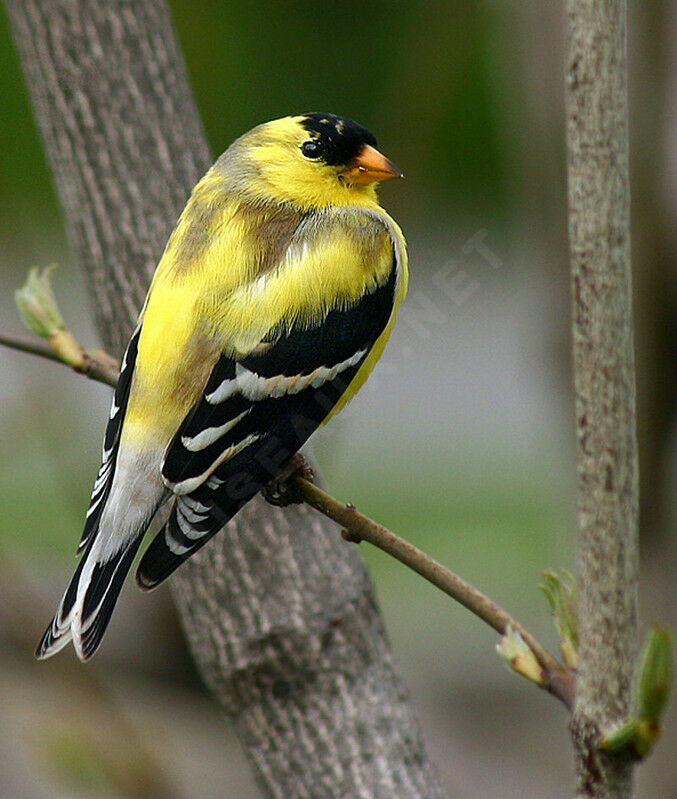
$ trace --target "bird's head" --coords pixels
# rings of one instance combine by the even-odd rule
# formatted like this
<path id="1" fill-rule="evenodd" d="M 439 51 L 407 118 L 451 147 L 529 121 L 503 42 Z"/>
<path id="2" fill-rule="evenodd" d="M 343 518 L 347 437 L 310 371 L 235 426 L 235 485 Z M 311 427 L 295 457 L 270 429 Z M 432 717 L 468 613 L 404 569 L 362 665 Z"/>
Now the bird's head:
<path id="1" fill-rule="evenodd" d="M 378 182 L 402 176 L 398 168 L 377 150 L 375 136 L 354 121 L 329 114 L 311 113 L 276 120 L 260 125 L 239 138 L 220 159 L 223 171 L 233 179 L 235 188 L 260 201 L 289 202 L 305 210 L 336 205 L 356 205 L 373 206 L 376 202 L 375 186 Z"/>

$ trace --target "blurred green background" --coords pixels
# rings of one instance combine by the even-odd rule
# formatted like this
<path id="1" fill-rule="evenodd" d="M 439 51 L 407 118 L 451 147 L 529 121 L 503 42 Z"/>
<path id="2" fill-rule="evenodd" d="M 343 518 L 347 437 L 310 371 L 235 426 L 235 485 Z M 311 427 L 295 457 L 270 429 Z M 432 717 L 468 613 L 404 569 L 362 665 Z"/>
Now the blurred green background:
<path id="1" fill-rule="evenodd" d="M 254 124 L 286 114 L 318 110 L 353 117 L 376 133 L 381 150 L 402 168 L 407 180 L 384 186 L 381 198 L 409 238 L 412 278 L 410 294 L 384 358 L 362 393 L 313 447 L 332 492 L 403 535 L 496 598 L 555 650 L 557 642 L 537 587 L 542 569 L 573 565 L 574 480 L 564 162 L 562 12 L 558 5 L 535 2 L 345 3 L 190 3 L 173 0 L 172 12 L 214 155 Z M 191 670 L 167 593 L 147 597 L 128 587 L 97 661 L 83 668 L 65 654 L 59 667 L 32 664 L 31 651 L 73 567 L 73 555 L 97 466 L 110 392 L 50 363 L 0 349 L 0 547 L 7 565 L 0 570 L 0 634 L 9 642 L 0 655 L 0 708 L 17 733 L 0 748 L 15 768 L 0 771 L 2 796 L 48 796 L 57 779 L 60 796 L 136 796 L 134 752 L 113 753 L 89 734 L 101 714 L 153 751 L 152 768 L 175 782 L 176 796 L 205 797 L 254 795 L 242 759 Z M 564 797 L 570 794 L 566 717 L 552 701 L 506 673 L 493 653 L 495 635 L 396 562 L 364 546 L 396 652 L 449 796 Z M 674 372 L 677 163 L 677 15 L 667 2 L 633 8 L 630 28 L 634 248 L 645 543 L 645 619 L 667 623 L 676 619 L 673 591 Z M 0 128 L 0 313 L 3 331 L 21 332 L 12 297 L 30 266 L 59 262 L 54 285 L 67 323 L 85 346 L 97 346 L 79 270 L 69 251 L 6 18 L 0 15 L 0 70 L 4 123 Z M 639 796 L 671 796 L 677 776 L 665 741 L 640 777 Z"/>

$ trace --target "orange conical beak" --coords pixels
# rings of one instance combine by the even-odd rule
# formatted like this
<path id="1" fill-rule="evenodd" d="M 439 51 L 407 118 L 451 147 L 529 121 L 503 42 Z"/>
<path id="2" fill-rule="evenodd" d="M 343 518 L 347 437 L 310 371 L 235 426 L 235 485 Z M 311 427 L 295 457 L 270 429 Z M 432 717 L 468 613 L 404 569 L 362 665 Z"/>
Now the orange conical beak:
<path id="1" fill-rule="evenodd" d="M 372 146 L 365 144 L 357 155 L 340 174 L 347 184 L 365 184 L 403 177 L 401 171 L 388 159 Z"/>

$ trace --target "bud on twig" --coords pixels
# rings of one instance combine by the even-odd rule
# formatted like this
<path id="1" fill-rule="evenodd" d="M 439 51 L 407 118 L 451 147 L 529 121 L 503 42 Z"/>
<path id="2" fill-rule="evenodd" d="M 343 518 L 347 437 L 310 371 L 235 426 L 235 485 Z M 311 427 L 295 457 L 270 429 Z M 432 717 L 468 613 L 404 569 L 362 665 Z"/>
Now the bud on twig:
<path id="1" fill-rule="evenodd" d="M 545 682 L 543 670 L 535 656 L 520 634 L 509 626 L 496 648 L 499 655 L 512 670 L 539 686 L 543 686 Z"/>
<path id="2" fill-rule="evenodd" d="M 51 264 L 40 271 L 39 267 L 32 268 L 24 286 L 15 292 L 15 301 L 20 315 L 27 326 L 40 337 L 48 340 L 50 344 L 62 361 L 80 371 L 86 371 L 86 359 L 84 351 L 67 328 L 60 312 L 51 284 L 51 274 L 56 268 L 56 264 Z"/>
<path id="3" fill-rule="evenodd" d="M 578 661 L 578 613 L 577 590 L 574 577 L 567 571 L 563 569 L 558 573 L 553 571 L 543 571 L 543 583 L 539 586 L 547 600 L 560 637 L 560 649 L 566 666 L 571 669 L 576 669 Z"/>
<path id="4" fill-rule="evenodd" d="M 40 271 L 39 267 L 33 267 L 29 272 L 28 278 L 23 287 L 15 291 L 15 301 L 20 314 L 25 324 L 35 333 L 42 338 L 50 338 L 54 333 L 66 330 L 66 326 L 60 313 L 51 284 L 50 274 L 56 269 L 57 264 L 51 264 Z"/>
<path id="5" fill-rule="evenodd" d="M 643 653 L 638 682 L 638 714 L 640 718 L 654 723 L 660 724 L 669 704 L 672 692 L 673 678 L 673 635 L 670 630 L 653 626 L 649 632 Z"/>
<path id="6" fill-rule="evenodd" d="M 672 691 L 673 677 L 673 635 L 670 630 L 654 627 L 648 633 L 642 656 L 637 685 L 637 717 L 629 719 L 603 736 L 600 742 L 600 748 L 607 752 L 617 754 L 630 754 L 636 759 L 643 759 L 653 748 L 660 735 L 662 720 L 668 707 Z"/>

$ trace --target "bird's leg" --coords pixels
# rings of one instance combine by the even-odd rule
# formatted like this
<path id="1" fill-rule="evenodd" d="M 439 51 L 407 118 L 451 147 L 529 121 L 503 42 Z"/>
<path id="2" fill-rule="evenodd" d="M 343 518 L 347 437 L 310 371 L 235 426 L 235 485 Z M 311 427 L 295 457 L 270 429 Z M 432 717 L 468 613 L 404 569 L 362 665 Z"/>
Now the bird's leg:
<path id="1" fill-rule="evenodd" d="M 301 504 L 303 500 L 288 482 L 289 477 L 295 474 L 313 483 L 314 472 L 301 452 L 297 452 L 283 465 L 277 475 L 262 488 L 261 492 L 263 496 L 270 504 L 283 507 L 292 504 Z"/>

